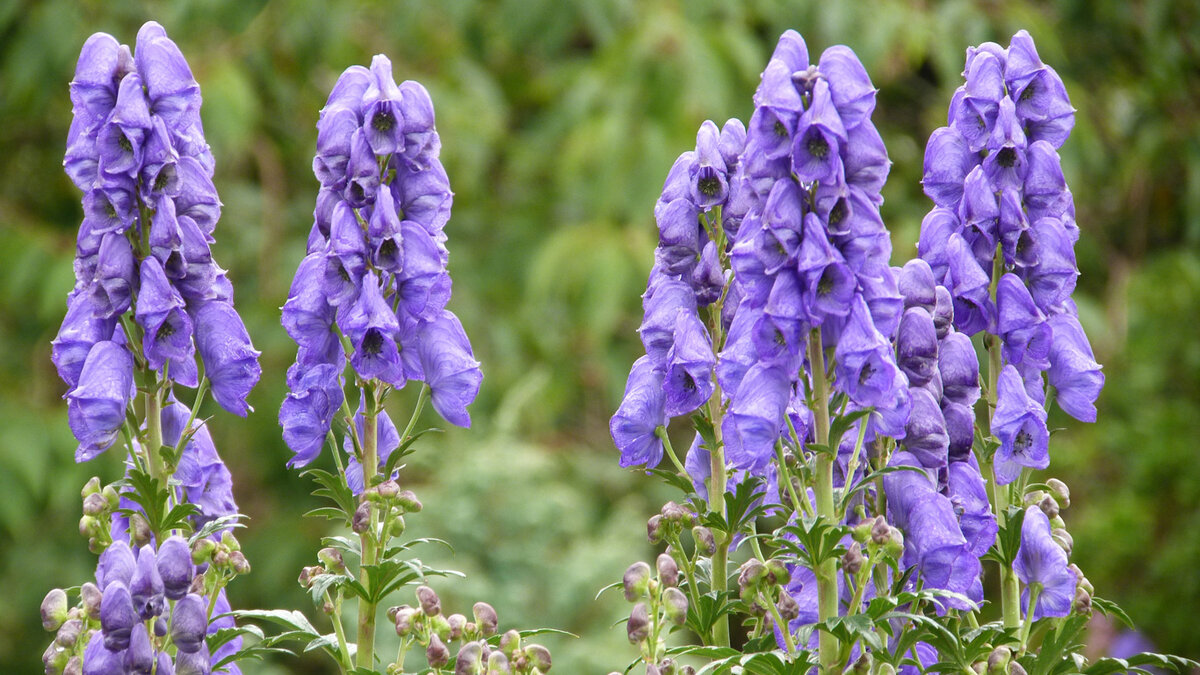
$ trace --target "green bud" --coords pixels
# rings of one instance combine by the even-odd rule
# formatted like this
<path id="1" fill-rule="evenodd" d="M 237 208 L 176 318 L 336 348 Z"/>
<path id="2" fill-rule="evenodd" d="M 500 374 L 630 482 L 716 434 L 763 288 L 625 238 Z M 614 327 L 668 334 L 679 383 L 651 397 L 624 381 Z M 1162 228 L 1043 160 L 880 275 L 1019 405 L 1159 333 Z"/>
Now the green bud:
<path id="1" fill-rule="evenodd" d="M 100 493 L 92 493 L 83 499 L 83 514 L 90 516 L 99 516 L 105 512 L 108 507 L 108 502 Z"/>
<path id="2" fill-rule="evenodd" d="M 49 591 L 44 598 L 40 608 L 43 627 L 46 631 L 57 631 L 68 618 L 68 603 L 66 591 L 56 588 Z"/>
<path id="3" fill-rule="evenodd" d="M 107 547 L 101 540 L 95 537 L 89 537 L 88 542 L 88 550 L 92 553 L 98 555 L 102 554 Z"/>
<path id="4" fill-rule="evenodd" d="M 624 598 L 629 602 L 635 602 L 647 594 L 651 571 L 647 563 L 640 561 L 634 563 L 628 567 L 623 577 Z"/>
<path id="5" fill-rule="evenodd" d="M 81 536 L 88 537 L 96 537 L 100 532 L 100 522 L 94 515 L 83 515 L 79 522 L 79 532 Z"/>
<path id="6" fill-rule="evenodd" d="M 1077 586 L 1084 589 L 1091 595 L 1095 593 L 1093 585 L 1086 577 L 1080 568 L 1076 564 L 1072 563 L 1069 567 L 1076 575 L 1077 582 Z"/>
<path id="7" fill-rule="evenodd" d="M 1026 507 L 1039 504 L 1047 495 L 1045 491 L 1038 489 L 1027 491 L 1023 496 L 1023 506 Z"/>
<path id="8" fill-rule="evenodd" d="M 903 554 L 904 548 L 904 537 L 902 532 L 897 528 L 889 526 L 889 539 L 884 551 L 893 558 L 898 559 Z"/>
<path id="9" fill-rule="evenodd" d="M 429 644 L 426 649 L 426 658 L 429 665 L 435 669 L 439 669 L 449 662 L 450 654 L 448 649 L 440 637 L 435 633 L 430 638 Z"/>
<path id="10" fill-rule="evenodd" d="M 647 535 L 648 539 L 651 544 L 657 544 L 661 542 L 664 534 L 662 530 L 663 526 L 663 516 L 657 513 L 647 521 Z"/>
<path id="11" fill-rule="evenodd" d="M 677 564 L 672 556 L 666 553 L 658 555 L 656 562 L 656 570 L 660 583 L 669 587 L 674 587 L 678 585 L 679 575 L 679 570 Z"/>
<path id="12" fill-rule="evenodd" d="M 496 611 L 490 604 L 483 602 L 476 602 L 473 607 L 473 615 L 477 626 L 481 634 L 486 637 L 493 635 L 498 631 L 498 617 Z"/>
<path id="13" fill-rule="evenodd" d="M 386 500 L 391 500 L 396 498 L 400 494 L 400 489 L 395 480 L 389 479 L 376 486 L 376 490 L 381 497 Z"/>
<path id="14" fill-rule="evenodd" d="M 229 566 L 230 558 L 230 552 L 223 546 L 218 546 L 218 547 L 212 558 L 212 563 L 214 567 L 225 569 Z"/>
<path id="15" fill-rule="evenodd" d="M 399 505 L 407 512 L 417 513 L 421 511 L 423 506 L 413 491 L 409 490 L 403 490 L 396 495 L 396 499 Z"/>
<path id="16" fill-rule="evenodd" d="M 656 665 L 661 675 L 676 675 L 677 670 L 675 662 L 669 658 L 664 658 Z"/>
<path id="17" fill-rule="evenodd" d="M 45 667 L 45 672 L 49 675 L 58 673 L 62 673 L 67 661 L 69 657 L 68 652 L 57 645 L 57 643 L 52 642 L 45 650 L 42 656 L 42 660 Z"/>
<path id="18" fill-rule="evenodd" d="M 872 531 L 875 521 L 863 519 L 853 528 L 851 532 L 853 539 L 861 544 L 864 544 L 871 539 Z"/>
<path id="19" fill-rule="evenodd" d="M 1090 593 L 1077 585 L 1072 606 L 1072 611 L 1077 614 L 1084 615 L 1090 615 L 1092 612 L 1092 598 Z"/>
<path id="20" fill-rule="evenodd" d="M 429 618 L 429 629 L 434 632 L 444 641 L 450 639 L 451 627 L 444 615 L 439 614 Z"/>
<path id="21" fill-rule="evenodd" d="M 384 499 L 380 494 L 377 486 L 372 486 L 365 489 L 362 494 L 363 499 L 374 504 L 382 503 Z"/>
<path id="22" fill-rule="evenodd" d="M 95 494 L 101 492 L 101 482 L 99 477 L 93 475 L 85 484 L 81 490 L 81 498 L 85 499 L 91 494 Z"/>
<path id="23" fill-rule="evenodd" d="M 502 635 L 498 645 L 501 652 L 510 657 L 514 656 L 521 646 L 521 639 L 518 631 L 514 629 L 506 632 Z"/>
<path id="24" fill-rule="evenodd" d="M 552 660 L 550 651 L 544 646 L 537 644 L 530 644 L 524 649 L 526 659 L 528 664 L 542 672 L 551 670 Z"/>
<path id="25" fill-rule="evenodd" d="M 401 515 L 397 514 L 391 516 L 389 522 L 389 534 L 394 537 L 399 537 L 406 531 L 406 523 L 404 517 Z"/>
<path id="26" fill-rule="evenodd" d="M 1051 535 L 1056 544 L 1066 552 L 1069 557 L 1073 550 L 1073 538 L 1066 529 L 1057 528 L 1052 530 Z"/>
<path id="27" fill-rule="evenodd" d="M 630 642 L 634 644 L 638 644 L 646 640 L 649 634 L 650 625 L 649 613 L 646 604 L 642 602 L 638 602 L 634 607 L 627 623 L 627 635 Z"/>
<path id="28" fill-rule="evenodd" d="M 743 596 L 749 591 L 756 590 L 760 582 L 766 578 L 768 571 L 765 565 L 759 560 L 752 558 L 741 566 L 738 580 L 739 588 Z"/>
<path id="29" fill-rule="evenodd" d="M 488 655 L 487 668 L 487 675 L 509 675 L 511 672 L 507 655 L 498 650 L 494 650 Z"/>
<path id="30" fill-rule="evenodd" d="M 144 516 L 140 513 L 134 512 L 129 519 L 129 528 L 128 532 L 130 539 L 130 545 L 134 548 L 139 548 L 150 543 L 151 539 L 151 533 L 149 525 Z"/>
<path id="31" fill-rule="evenodd" d="M 875 670 L 874 675 L 896 675 L 896 668 L 890 664 L 882 661 Z"/>
<path id="32" fill-rule="evenodd" d="M 90 619 L 95 620 L 99 620 L 102 594 L 97 585 L 89 581 L 82 584 L 80 590 L 81 600 L 85 615 Z"/>
<path id="33" fill-rule="evenodd" d="M 995 648 L 988 657 L 987 664 L 987 671 L 988 675 L 1005 675 L 1012 657 L 1012 651 L 1006 646 L 1002 645 Z"/>
<path id="34" fill-rule="evenodd" d="M 1062 481 L 1056 478 L 1049 478 L 1046 483 L 1059 505 L 1060 509 L 1067 509 L 1070 505 L 1070 492 L 1068 486 Z"/>
<path id="35" fill-rule="evenodd" d="M 702 526 L 697 526 L 692 529 L 693 538 L 697 549 L 706 555 L 711 556 L 716 552 L 716 546 L 715 539 L 711 530 Z"/>
<path id="36" fill-rule="evenodd" d="M 108 486 L 105 486 L 101 493 L 108 505 L 108 510 L 112 511 L 120 507 L 120 498 L 116 489 L 111 485 Z"/>
<path id="37" fill-rule="evenodd" d="M 241 575 L 250 574 L 251 567 L 248 561 L 240 550 L 234 550 L 230 555 L 229 562 L 231 567 L 236 574 Z"/>
<path id="38" fill-rule="evenodd" d="M 455 665 L 454 675 L 481 675 L 484 667 L 483 660 L 483 643 L 476 641 L 466 643 L 462 646 L 456 658 Z"/>
<path id="39" fill-rule="evenodd" d="M 1066 529 L 1066 525 L 1064 520 L 1062 519 L 1061 514 L 1052 518 L 1049 518 L 1050 524 L 1052 529 L 1057 528 Z"/>
<path id="40" fill-rule="evenodd" d="M 240 544 L 234 535 L 229 530 L 225 530 L 222 534 L 220 539 L 220 543 L 231 551 L 240 551 Z"/>
<path id="41" fill-rule="evenodd" d="M 662 596 L 663 608 L 669 620 L 677 626 L 682 626 L 686 621 L 688 606 L 688 599 L 680 589 L 676 587 L 669 587 L 664 590 Z"/>
<path id="42" fill-rule="evenodd" d="M 331 547 L 326 547 L 319 550 L 317 556 L 319 561 L 328 569 L 338 572 L 346 572 L 346 567 L 341 553 L 338 549 Z"/>
<path id="43" fill-rule="evenodd" d="M 63 671 L 63 675 L 82 675 L 83 671 L 82 661 L 80 656 L 71 656 L 68 661 Z"/>
<path id="44" fill-rule="evenodd" d="M 325 573 L 325 569 L 319 565 L 317 566 L 311 566 L 303 567 L 298 578 L 298 581 L 301 586 L 305 588 L 310 588 L 314 578 Z"/>
<path id="45" fill-rule="evenodd" d="M 201 564 L 210 561 L 217 544 L 212 540 L 208 538 L 203 538 L 196 541 L 191 548 L 192 560 L 194 564 Z"/>
<path id="46" fill-rule="evenodd" d="M 775 559 L 770 559 L 765 562 L 765 567 L 767 572 L 766 581 L 772 585 L 786 585 L 790 580 L 790 574 L 786 566 L 782 561 Z"/>
<path id="47" fill-rule="evenodd" d="M 467 622 L 465 616 L 458 613 L 447 616 L 446 621 L 449 628 L 448 639 L 452 641 L 459 639 L 463 635 Z"/>
<path id="48" fill-rule="evenodd" d="M 1026 670 L 1016 661 L 1012 661 L 1009 666 L 1009 675 L 1027 675 Z"/>

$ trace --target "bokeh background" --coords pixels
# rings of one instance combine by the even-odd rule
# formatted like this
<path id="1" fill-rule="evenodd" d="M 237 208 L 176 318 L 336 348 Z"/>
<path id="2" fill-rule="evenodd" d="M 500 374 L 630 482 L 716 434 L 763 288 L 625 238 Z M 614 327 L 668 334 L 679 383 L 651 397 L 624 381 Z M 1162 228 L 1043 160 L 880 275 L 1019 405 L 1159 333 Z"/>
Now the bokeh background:
<path id="1" fill-rule="evenodd" d="M 0 597 L 0 671 L 33 674 L 49 637 L 38 624 L 37 605 L 47 588 L 77 584 L 91 574 L 95 560 L 76 531 L 80 486 L 93 473 L 114 481 L 122 471 L 116 453 L 78 467 L 49 347 L 65 309 L 81 197 L 60 169 L 71 106 L 66 92 L 81 43 L 99 29 L 130 43 L 143 20 L 160 20 L 185 53 L 204 92 L 203 120 L 217 163 L 215 181 L 225 205 L 213 252 L 235 281 L 237 304 L 262 355 L 264 378 L 249 399 L 257 411 L 242 420 L 209 405 L 214 436 L 234 475 L 236 495 L 251 520 L 241 539 L 255 571 L 230 587 L 238 607 L 313 607 L 294 580 L 329 529 L 300 515 L 316 504 L 306 479 L 289 470 L 275 417 L 294 349 L 277 319 L 309 228 L 317 183 L 310 171 L 317 113 L 340 70 L 386 52 L 399 79 L 419 79 L 435 99 L 445 164 L 457 197 L 448 231 L 455 291 L 450 307 L 461 316 L 486 373 L 470 431 L 453 430 L 423 443 L 402 478 L 427 504 L 409 526 L 453 542 L 455 554 L 430 549 L 425 557 L 466 572 L 467 581 L 435 584 L 451 612 L 484 598 L 498 607 L 503 627 L 553 626 L 584 637 L 547 639 L 562 673 L 620 670 L 634 655 L 616 622 L 627 609 L 617 593 L 592 598 L 633 560 L 650 557 L 643 522 L 668 497 L 650 479 L 618 469 L 606 425 L 640 345 L 634 332 L 656 236 L 651 207 L 674 156 L 691 147 L 700 122 L 749 116 L 752 92 L 778 35 L 788 27 L 802 32 L 814 56 L 831 44 L 846 43 L 860 55 L 880 92 L 874 117 L 895 163 L 882 206 L 900 264 L 913 254 L 920 219 L 930 205 L 918 186 L 924 141 L 941 124 L 968 45 L 1029 29 L 1045 61 L 1057 67 L 1078 110 L 1076 130 L 1061 152 L 1079 214 L 1080 312 L 1108 378 L 1097 425 L 1082 425 L 1055 413 L 1052 472 L 1072 487 L 1073 505 L 1064 515 L 1075 538 L 1075 557 L 1102 595 L 1123 604 L 1157 648 L 1200 657 L 1194 613 L 1200 605 L 1200 338 L 1200 11 L 1196 2 L 1055 0 L 837 3 L 595 0 L 340 2 L 217 0 L 118 3 L 99 0 L 4 0 L 0 2 Z M 314 659 L 246 665 L 248 673 L 328 673 L 327 663 Z M 392 415 L 404 417 L 413 392 L 401 392 Z"/>

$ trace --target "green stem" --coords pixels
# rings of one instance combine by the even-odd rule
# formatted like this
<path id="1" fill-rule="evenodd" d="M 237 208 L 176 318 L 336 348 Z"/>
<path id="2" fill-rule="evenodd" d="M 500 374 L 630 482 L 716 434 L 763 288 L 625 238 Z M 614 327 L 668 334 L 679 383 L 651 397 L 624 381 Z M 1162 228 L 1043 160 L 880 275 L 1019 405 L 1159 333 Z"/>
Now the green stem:
<path id="1" fill-rule="evenodd" d="M 364 487 L 371 485 L 378 471 L 377 444 L 377 413 L 373 388 L 368 388 L 364 416 L 363 453 L 362 462 Z M 361 596 L 358 603 L 357 667 L 371 670 L 374 666 L 375 623 L 377 606 Z M 366 531 L 360 534 L 361 549 L 360 582 L 370 591 L 370 580 L 366 567 L 378 564 L 375 542 L 376 515 L 372 507 L 370 523 Z"/>
<path id="2" fill-rule="evenodd" d="M 830 428 L 829 411 L 829 395 L 821 333 L 817 327 L 811 331 L 808 343 L 808 354 L 812 376 L 816 443 L 826 449 L 817 452 L 814 488 L 818 517 L 832 524 L 838 522 L 834 503 L 832 476 L 832 454 L 836 449 L 828 448 Z M 838 614 L 837 561 L 832 557 L 820 562 L 814 571 L 817 580 L 819 620 L 824 622 Z M 825 630 L 819 634 L 819 656 L 822 673 L 831 673 L 836 670 L 839 659 L 839 642 L 836 637 Z"/>
<path id="3" fill-rule="evenodd" d="M 674 450 L 665 427 L 660 425 L 656 428 L 655 433 L 662 442 L 668 456 L 681 476 L 687 476 L 688 474 L 686 469 L 680 461 Z"/>
<path id="4" fill-rule="evenodd" d="M 422 384 L 415 404 L 413 413 L 408 422 L 401 437 L 401 443 L 411 437 L 412 432 L 428 398 L 428 385 Z"/>
<path id="5" fill-rule="evenodd" d="M 678 534 L 674 533 L 671 537 L 671 543 L 680 553 L 684 561 L 683 569 L 688 583 L 689 593 L 693 607 L 699 607 L 699 588 L 696 582 L 694 574 L 694 563 L 686 554 Z"/>
<path id="6" fill-rule="evenodd" d="M 341 609 L 342 597 L 340 591 L 336 603 L 331 598 L 327 590 L 325 596 L 326 601 L 330 602 L 334 607 L 334 612 L 332 621 L 334 630 L 337 637 L 342 659 L 341 663 L 339 663 L 339 669 L 344 673 L 348 667 L 352 667 L 354 662 L 349 652 L 348 643 L 342 623 Z"/>
<path id="7" fill-rule="evenodd" d="M 1034 622 L 1034 612 L 1039 595 L 1041 591 L 1041 584 L 1034 583 L 1029 585 L 1029 600 L 1025 619 L 1021 626 L 1019 637 L 1020 650 L 1018 654 L 1024 654 L 1026 650 L 1031 627 Z"/>
<path id="8" fill-rule="evenodd" d="M 806 500 L 802 501 L 799 497 L 791 478 L 790 472 L 787 466 L 786 459 L 782 443 L 777 443 L 776 448 L 776 453 L 779 464 L 780 478 L 784 483 L 788 494 L 795 512 L 810 516 L 811 506 Z M 792 424 L 789 418 L 788 423 L 790 429 Z M 796 435 L 793 428 L 793 436 Z"/>
<path id="9" fill-rule="evenodd" d="M 783 621 L 777 607 L 776 602 L 769 597 L 765 597 L 767 606 L 774 622 L 779 627 L 780 631 L 784 638 L 787 652 L 790 655 L 796 653 L 796 646 L 788 624 Z M 779 592 L 787 592 L 786 589 L 781 588 Z"/>
<path id="10" fill-rule="evenodd" d="M 156 384 L 146 394 L 146 414 L 147 442 L 146 453 L 149 470 L 151 476 L 166 486 L 166 467 L 161 451 L 163 444 L 161 413 L 162 409 L 161 390 Z"/>
<path id="11" fill-rule="evenodd" d="M 849 506 L 853 478 L 858 467 L 861 452 L 865 439 L 867 428 L 867 418 L 861 418 L 859 421 L 859 428 L 856 443 L 848 463 L 845 481 L 845 495 L 838 508 L 838 513 L 843 518 L 846 510 Z"/>

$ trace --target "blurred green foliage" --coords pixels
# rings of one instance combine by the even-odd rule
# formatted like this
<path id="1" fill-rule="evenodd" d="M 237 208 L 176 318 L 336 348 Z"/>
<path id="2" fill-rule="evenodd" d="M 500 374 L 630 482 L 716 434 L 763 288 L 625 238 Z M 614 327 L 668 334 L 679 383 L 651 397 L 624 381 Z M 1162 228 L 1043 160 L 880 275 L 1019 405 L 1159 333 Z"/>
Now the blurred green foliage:
<path id="1" fill-rule="evenodd" d="M 453 431 L 425 444 L 404 475 L 428 506 L 409 526 L 449 540 L 457 552 L 428 554 L 469 574 L 468 581 L 438 586 L 450 608 L 490 599 L 506 625 L 559 627 L 585 637 L 546 639 L 562 672 L 599 672 L 621 667 L 632 654 L 619 627 L 620 600 L 594 594 L 635 559 L 648 557 L 642 520 L 664 499 L 650 481 L 617 469 L 606 426 L 640 346 L 634 332 L 655 239 L 651 207 L 674 156 L 692 146 L 699 122 L 749 116 L 751 94 L 776 38 L 787 27 L 801 31 L 815 56 L 828 45 L 846 43 L 860 54 L 880 91 L 875 118 L 895 163 L 882 213 L 893 231 L 897 263 L 909 258 L 927 202 L 918 186 L 924 141 L 943 119 L 967 46 L 1027 28 L 1064 79 L 1079 115 L 1062 158 L 1078 207 L 1081 312 L 1108 377 L 1098 425 L 1083 426 L 1059 415 L 1052 471 L 1073 486 L 1075 507 L 1065 514 L 1076 538 L 1075 557 L 1103 595 L 1121 602 L 1161 649 L 1200 655 L 1192 614 L 1200 602 L 1200 470 L 1195 447 L 1200 431 L 1200 99 L 1200 5 L 1169 0 L 843 3 L 593 0 L 332 2 L 229 0 L 111 3 L 98 0 L 3 0 L 0 8 L 0 504 L 0 670 L 34 674 L 46 635 L 38 627 L 37 605 L 47 588 L 81 582 L 95 563 L 75 529 L 79 486 L 94 472 L 111 481 L 121 472 L 115 455 L 78 467 L 48 347 L 64 312 L 81 197 L 60 170 L 71 105 L 66 92 L 80 44 L 97 29 L 130 43 L 143 20 L 160 20 L 187 55 L 204 93 L 203 119 L 217 162 L 216 183 L 225 205 L 214 252 L 236 283 L 238 306 L 263 357 L 264 380 L 250 397 L 257 410 L 244 421 L 207 406 L 218 446 L 232 468 L 241 508 L 253 518 L 243 538 L 254 576 L 231 587 L 236 607 L 310 607 L 293 578 L 312 556 L 325 525 L 299 517 L 315 503 L 304 480 L 288 470 L 275 415 L 294 348 L 278 323 L 278 310 L 304 246 L 317 184 L 310 171 L 316 115 L 339 71 L 382 51 L 392 58 L 397 77 L 421 80 L 432 93 L 456 202 L 449 232 L 457 311 L 487 373 L 470 431 Z M 321 672 L 322 663 L 292 661 L 248 667 L 248 672 Z"/>

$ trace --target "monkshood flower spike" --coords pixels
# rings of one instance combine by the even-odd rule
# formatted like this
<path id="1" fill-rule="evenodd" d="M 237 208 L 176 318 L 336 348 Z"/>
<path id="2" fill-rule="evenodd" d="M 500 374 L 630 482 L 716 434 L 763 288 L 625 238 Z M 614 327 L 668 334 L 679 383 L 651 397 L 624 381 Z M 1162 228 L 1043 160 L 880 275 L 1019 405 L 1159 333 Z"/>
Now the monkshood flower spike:
<path id="1" fill-rule="evenodd" d="M 311 593 L 315 606 L 333 622 L 336 642 L 324 648 L 344 672 L 376 668 L 376 624 L 382 597 L 402 587 L 377 574 L 379 569 L 412 569 L 412 581 L 449 574 L 408 558 L 410 542 L 398 543 L 407 528 L 406 519 L 424 508 L 414 492 L 400 488 L 400 460 L 423 432 L 415 427 L 427 401 L 446 422 L 462 427 L 472 424 L 468 409 L 480 389 L 482 373 L 462 323 L 447 307 L 451 294 L 446 231 L 453 195 L 440 160 L 433 105 L 424 87 L 413 81 L 396 84 L 388 58 L 377 54 L 369 67 L 351 66 L 337 80 L 318 121 L 313 172 L 321 185 L 305 257 L 299 264 L 280 321 L 298 346 L 296 360 L 287 373 L 288 393 L 278 412 L 283 438 L 293 453 L 289 466 L 309 467 L 329 444 L 337 472 L 308 469 L 322 487 L 316 494 L 335 497 L 336 507 L 313 512 L 340 521 L 358 537 L 326 539 L 314 565 L 303 568 L 298 582 Z M 427 585 L 415 589 L 419 607 L 400 605 L 386 610 L 402 643 L 399 653 L 386 672 L 404 672 L 404 655 L 410 647 L 421 647 L 429 666 L 441 673 L 452 657 L 451 645 L 459 644 L 455 672 L 478 672 L 499 657 L 512 665 L 499 672 L 530 673 L 549 670 L 550 653 L 539 645 L 520 646 L 516 630 L 498 648 L 484 640 L 496 632 L 495 612 L 485 603 L 476 603 L 474 624 L 458 613 L 443 617 L 437 594 Z M 384 404 L 412 381 L 419 390 L 406 425 L 396 424 Z M 346 636 L 344 603 L 357 596 L 355 641 Z M 680 350 L 675 358 L 683 372 L 694 370 L 694 350 Z"/>
<path id="2" fill-rule="evenodd" d="M 75 286 L 68 297 L 66 315 L 50 354 L 65 384 L 69 425 L 79 443 L 75 460 L 89 462 L 123 440 L 126 476 L 106 487 L 95 477 L 84 487 L 80 531 L 99 558 L 95 582 L 84 583 L 45 657 L 47 672 L 118 673 L 212 672 L 239 673 L 238 667 L 224 660 L 240 651 L 241 637 L 226 641 L 209 654 L 205 642 L 216 630 L 233 625 L 225 595 L 226 583 L 250 569 L 229 529 L 238 517 L 230 473 L 217 453 L 205 421 L 196 416 L 208 393 L 226 410 L 242 416 L 251 410 L 246 398 L 260 376 L 257 351 L 233 305 L 232 285 L 212 256 L 221 204 L 212 181 L 214 163 L 200 120 L 200 90 L 181 51 L 159 24 L 150 21 L 140 29 L 133 50 L 103 32 L 91 36 L 83 47 L 70 88 L 74 112 L 63 167 L 82 193 L 83 218 L 76 244 Z M 185 387 L 195 389 L 190 406 L 179 401 Z"/>
<path id="3" fill-rule="evenodd" d="M 1049 467 L 1048 406 L 1054 401 L 1077 419 L 1092 421 L 1103 378 L 1070 297 L 1076 281 L 1074 206 L 1056 153 L 1072 127 L 1073 112 L 1058 76 L 1039 59 L 1028 34 L 1019 32 L 1008 49 L 989 43 L 969 50 L 964 83 L 951 101 L 948 126 L 933 133 L 925 156 L 924 188 L 936 205 L 922 223 L 917 258 L 892 268 L 890 237 L 879 208 L 891 161 L 873 121 L 876 89 L 852 49 L 835 45 L 812 61 L 802 37 L 788 30 L 763 71 L 749 122 L 702 123 L 694 145 L 669 170 L 653 213 L 659 234 L 638 332 L 646 353 L 634 363 L 609 429 L 622 466 L 654 473 L 685 493 L 646 521 L 648 541 L 666 545 L 656 580 L 645 562 L 631 565 L 622 583 L 632 607 L 626 627 L 647 673 L 680 672 L 671 654 L 698 653 L 667 645 L 666 632 L 681 613 L 721 670 L 763 660 L 782 671 L 912 673 L 934 666 L 995 674 L 1026 672 L 1048 630 L 1078 630 L 1092 609 L 1092 588 L 1069 561 L 1072 539 L 1059 512 L 1070 503 L 1061 481 L 1030 482 L 1027 470 Z M 1000 601 L 985 597 L 984 568 L 1000 563 Z M 749 631 L 743 647 L 726 652 L 735 618 Z M 919 621 L 879 611 L 897 605 L 923 616 Z M 673 442 L 681 425 L 690 429 L 682 457 Z M 989 603 L 1001 607 L 1003 622 L 983 621 Z M 748 560 L 734 573 L 727 562 L 735 548 Z M 1042 621 L 1070 616 L 1070 624 Z"/>

